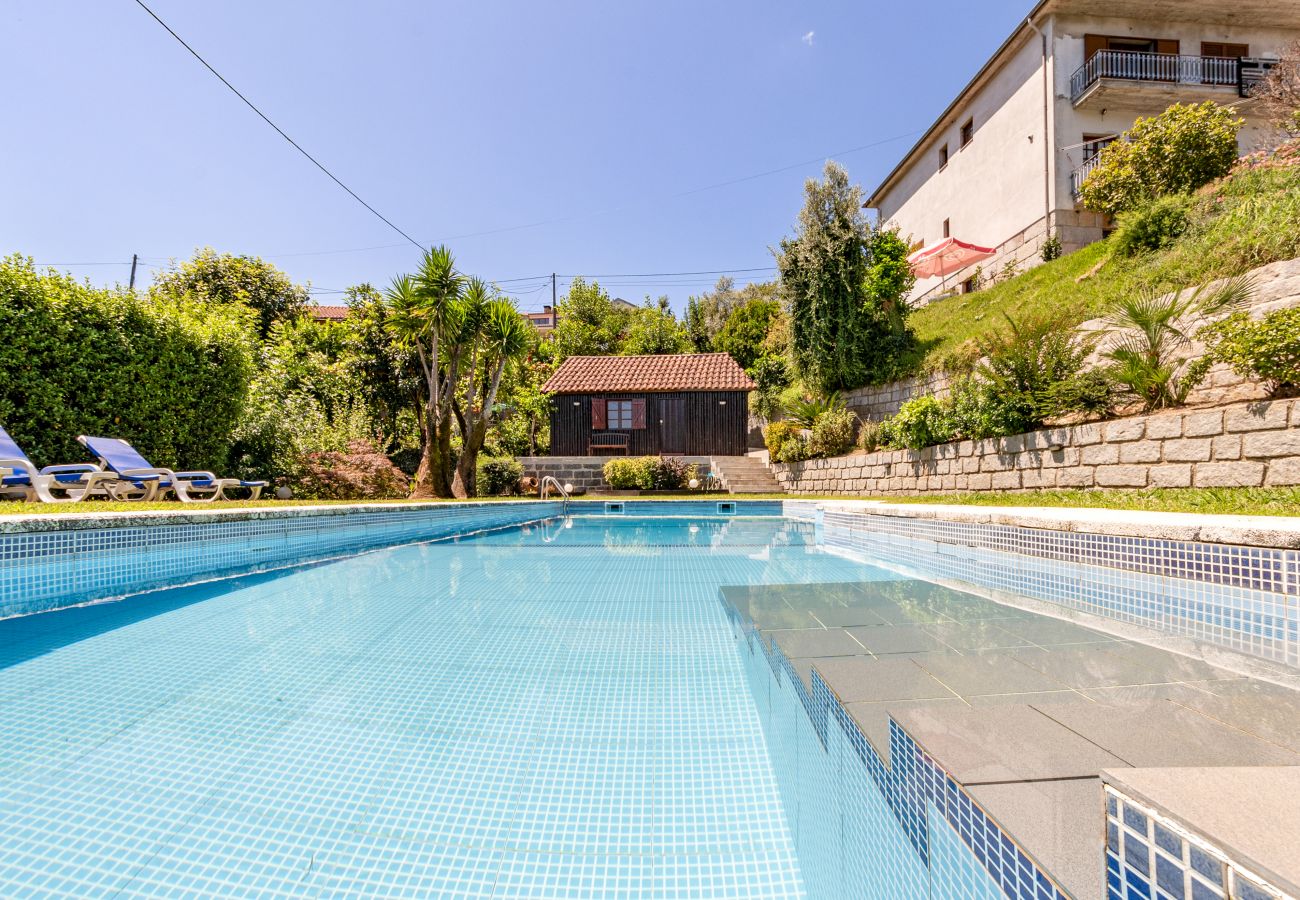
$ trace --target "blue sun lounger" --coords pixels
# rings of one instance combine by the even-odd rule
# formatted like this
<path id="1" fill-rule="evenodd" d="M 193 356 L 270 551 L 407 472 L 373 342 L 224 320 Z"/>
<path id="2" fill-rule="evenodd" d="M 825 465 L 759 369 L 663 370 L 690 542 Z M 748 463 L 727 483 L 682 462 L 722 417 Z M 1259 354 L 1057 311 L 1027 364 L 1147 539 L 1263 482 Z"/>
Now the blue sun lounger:
<path id="1" fill-rule="evenodd" d="M 122 499 L 154 500 L 164 498 L 169 491 L 183 502 L 209 502 L 225 498 L 225 490 L 245 489 L 250 492 L 250 499 L 256 500 L 267 485 L 266 481 L 245 481 L 235 478 L 219 478 L 208 471 L 192 471 L 176 472 L 170 469 L 151 466 L 126 440 L 82 435 L 77 438 L 100 461 L 104 468 L 112 472 L 129 485 L 125 491 L 120 488 L 114 492 Z"/>
<path id="2" fill-rule="evenodd" d="M 77 502 L 89 496 L 106 494 L 106 486 L 117 483 L 117 476 L 92 463 L 48 466 L 38 470 L 9 434 L 0 426 L 0 493 L 20 493 L 27 501 L 58 502 Z"/>

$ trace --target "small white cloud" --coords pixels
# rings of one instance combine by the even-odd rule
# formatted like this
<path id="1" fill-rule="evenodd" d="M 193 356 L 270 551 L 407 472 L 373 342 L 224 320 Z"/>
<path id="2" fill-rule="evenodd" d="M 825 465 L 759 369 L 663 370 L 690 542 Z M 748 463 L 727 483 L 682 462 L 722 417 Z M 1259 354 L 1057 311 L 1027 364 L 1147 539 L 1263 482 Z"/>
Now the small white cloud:
<path id="1" fill-rule="evenodd" d="M 815 32 L 811 30 L 802 36 L 801 41 L 808 46 L 813 46 L 814 42 Z"/>

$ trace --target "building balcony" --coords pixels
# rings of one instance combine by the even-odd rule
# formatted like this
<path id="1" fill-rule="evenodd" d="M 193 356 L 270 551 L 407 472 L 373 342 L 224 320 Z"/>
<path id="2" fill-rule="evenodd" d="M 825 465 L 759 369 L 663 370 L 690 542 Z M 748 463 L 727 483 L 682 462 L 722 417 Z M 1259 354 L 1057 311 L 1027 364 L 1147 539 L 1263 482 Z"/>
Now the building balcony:
<path id="1" fill-rule="evenodd" d="M 1094 155 L 1071 172 L 1071 190 L 1073 198 L 1077 201 L 1080 197 L 1082 184 L 1087 177 L 1100 163 L 1100 153 Z"/>
<path id="2" fill-rule="evenodd" d="M 1129 51 L 1102 50 L 1096 53 L 1071 76 L 1071 100 L 1075 107 L 1093 104 L 1146 106 L 1151 103 L 1198 102 L 1205 100 L 1222 100 L 1230 96 L 1244 96 L 1241 59 Z"/>

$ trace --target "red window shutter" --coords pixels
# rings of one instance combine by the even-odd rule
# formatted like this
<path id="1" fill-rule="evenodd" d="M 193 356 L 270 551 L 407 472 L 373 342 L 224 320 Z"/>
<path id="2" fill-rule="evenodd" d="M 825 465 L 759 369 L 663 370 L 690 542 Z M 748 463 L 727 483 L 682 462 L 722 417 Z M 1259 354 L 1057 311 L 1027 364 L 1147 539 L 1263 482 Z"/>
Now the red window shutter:
<path id="1" fill-rule="evenodd" d="M 1157 42 L 1157 52 L 1163 54 L 1178 54 L 1180 51 L 1180 44 L 1179 40 L 1160 39 Z"/>
<path id="2" fill-rule="evenodd" d="M 1085 63 L 1088 61 L 1098 52 L 1106 48 L 1106 39 L 1103 35 L 1085 34 L 1084 39 L 1085 54 L 1084 52 Z"/>
<path id="3" fill-rule="evenodd" d="M 646 429 L 646 400 L 634 400 L 631 402 L 632 422 L 632 429 Z"/>
<path id="4" fill-rule="evenodd" d="M 606 400 L 599 398 L 593 398 L 591 402 L 592 418 L 592 430 L 602 430 L 607 427 L 606 420 Z"/>

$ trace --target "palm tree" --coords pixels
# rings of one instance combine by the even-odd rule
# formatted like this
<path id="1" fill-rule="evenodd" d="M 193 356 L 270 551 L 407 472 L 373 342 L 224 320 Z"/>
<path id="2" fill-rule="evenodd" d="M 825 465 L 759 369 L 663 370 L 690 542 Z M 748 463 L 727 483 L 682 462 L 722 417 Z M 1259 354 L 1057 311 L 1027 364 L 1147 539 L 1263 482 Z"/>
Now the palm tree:
<path id="1" fill-rule="evenodd" d="M 456 412 L 462 435 L 462 445 L 452 484 L 452 493 L 458 497 L 474 496 L 477 457 L 483 446 L 495 412 L 496 398 L 503 375 L 508 364 L 523 357 L 530 345 L 531 327 L 508 299 L 491 298 L 475 309 L 480 325 L 475 334 L 472 356 L 483 361 L 482 373 L 475 366 L 471 368 L 464 406 Z"/>
<path id="2" fill-rule="evenodd" d="M 1134 295 L 1119 298 L 1106 318 L 1106 322 L 1118 337 L 1118 342 L 1105 354 L 1114 364 L 1111 371 L 1116 380 L 1143 401 L 1143 412 L 1181 405 L 1205 373 L 1203 366 L 1189 366 L 1178 358 L 1178 353 L 1192 342 L 1195 328 L 1203 319 L 1240 308 L 1254 293 L 1254 283 L 1248 276 L 1237 276 L 1215 287 L 1203 284 L 1192 291 L 1162 295 L 1148 287 Z"/>
<path id="3" fill-rule="evenodd" d="M 442 344 L 449 330 L 458 330 L 462 300 L 466 287 L 465 278 L 456 271 L 453 257 L 449 249 L 441 245 L 425 252 L 416 275 L 397 277 L 386 292 L 389 308 L 388 325 L 400 341 L 415 348 L 425 382 L 424 409 L 421 425 L 423 447 L 413 497 L 450 496 L 450 400 L 458 379 L 455 364 L 449 367 L 444 379 Z"/>

